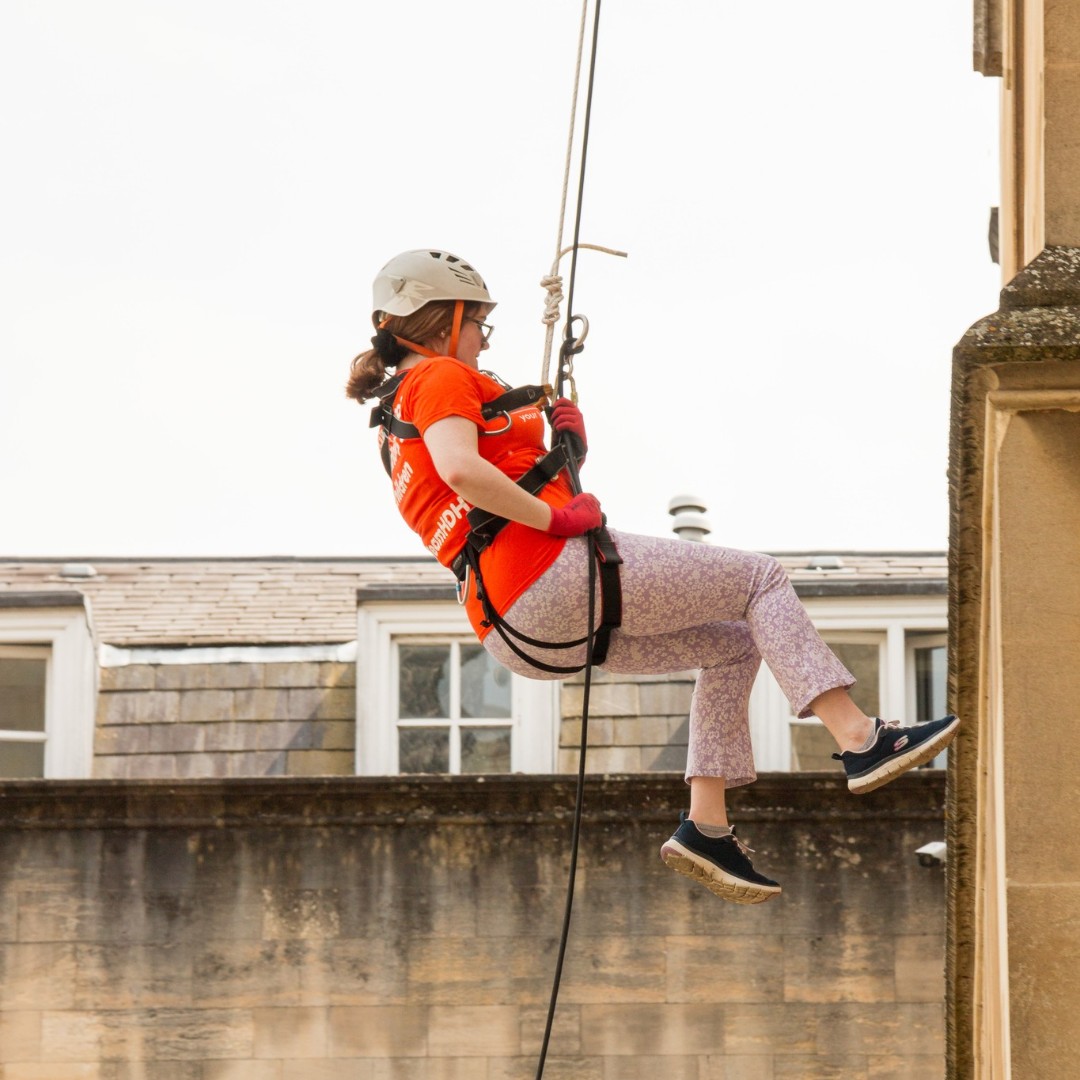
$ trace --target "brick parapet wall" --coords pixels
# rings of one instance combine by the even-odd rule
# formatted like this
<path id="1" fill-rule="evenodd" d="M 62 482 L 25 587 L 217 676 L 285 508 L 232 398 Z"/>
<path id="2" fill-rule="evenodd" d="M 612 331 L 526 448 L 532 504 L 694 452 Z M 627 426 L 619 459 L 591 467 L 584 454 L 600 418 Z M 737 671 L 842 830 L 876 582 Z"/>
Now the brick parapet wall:
<path id="1" fill-rule="evenodd" d="M 565 777 L 480 777 L 0 783 L 0 1079 L 67 1080 L 509 1080 L 534 1074 L 561 918 L 573 785 Z M 546 1073 L 547 1080 L 779 1080 L 927 1078 L 942 1073 L 942 874 L 917 866 L 913 850 L 942 832 L 941 775 L 911 775 L 858 800 L 832 776 L 771 774 L 731 795 L 732 810 L 762 867 L 782 880 L 784 895 L 756 908 L 727 904 L 663 867 L 656 852 L 687 796 L 679 774 L 589 778 L 577 900 L 558 1016 Z"/>
<path id="2" fill-rule="evenodd" d="M 95 777 L 117 779 L 351 774 L 355 765 L 355 665 L 348 662 L 302 662 L 274 663 L 140 664 L 102 668 L 95 736 Z"/>

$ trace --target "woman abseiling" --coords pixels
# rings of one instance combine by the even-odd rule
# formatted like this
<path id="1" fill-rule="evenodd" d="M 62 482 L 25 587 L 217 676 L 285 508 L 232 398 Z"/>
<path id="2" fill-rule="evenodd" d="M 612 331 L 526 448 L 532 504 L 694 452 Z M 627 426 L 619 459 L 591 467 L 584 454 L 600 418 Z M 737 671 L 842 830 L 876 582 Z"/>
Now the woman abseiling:
<path id="1" fill-rule="evenodd" d="M 400 514 L 442 564 L 460 570 L 472 507 L 508 520 L 478 557 L 484 588 L 493 611 L 524 635 L 546 643 L 585 639 L 592 549 L 586 534 L 601 525 L 600 504 L 593 494 L 574 495 L 563 472 L 532 494 L 516 483 L 546 451 L 544 415 L 537 402 L 486 417 L 482 407 L 506 394 L 507 386 L 479 368 L 478 357 L 489 348 L 494 302 L 477 270 L 460 257 L 435 249 L 404 252 L 386 264 L 373 282 L 373 346 L 353 360 L 346 394 L 361 402 L 376 396 L 393 405 L 384 414 L 379 437 Z M 953 716 L 909 727 L 865 715 L 848 695 L 855 679 L 819 637 L 779 562 L 768 555 L 611 530 L 621 560 L 622 619 L 611 635 L 603 669 L 612 673 L 655 674 L 700 669 L 691 708 L 686 772 L 691 806 L 660 851 L 668 866 L 701 881 L 719 896 L 740 903 L 759 903 L 782 891 L 776 882 L 758 872 L 728 822 L 725 791 L 756 779 L 749 733 L 748 699 L 760 662 L 765 660 L 799 718 L 818 717 L 836 741 L 851 792 L 866 793 L 931 758 L 950 742 L 960 722 Z M 495 660 L 520 675 L 535 678 L 559 677 L 522 659 L 485 616 L 474 579 L 466 578 L 465 608 L 477 636 Z M 587 450 L 584 422 L 577 406 L 562 398 L 550 410 L 553 430 L 573 432 Z M 558 669 L 585 664 L 585 643 L 569 648 L 529 648 L 529 656 Z"/>

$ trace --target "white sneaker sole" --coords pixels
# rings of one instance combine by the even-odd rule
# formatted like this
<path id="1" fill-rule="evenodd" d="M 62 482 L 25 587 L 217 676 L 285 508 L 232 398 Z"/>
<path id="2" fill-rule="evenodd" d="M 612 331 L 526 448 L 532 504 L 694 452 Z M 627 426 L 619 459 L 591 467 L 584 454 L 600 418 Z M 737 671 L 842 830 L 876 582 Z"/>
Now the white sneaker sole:
<path id="1" fill-rule="evenodd" d="M 718 897 L 740 904 L 757 904 L 768 900 L 782 891 L 779 886 L 763 886 L 740 879 L 693 852 L 672 837 L 663 844 L 660 854 L 665 864 L 675 871 L 701 883 Z"/>
<path id="2" fill-rule="evenodd" d="M 862 777 L 848 779 L 849 790 L 856 794 L 865 794 L 883 786 L 901 774 L 932 759 L 951 742 L 960 724 L 959 717 L 950 725 L 939 732 L 932 738 L 909 751 L 884 760 L 874 772 Z"/>

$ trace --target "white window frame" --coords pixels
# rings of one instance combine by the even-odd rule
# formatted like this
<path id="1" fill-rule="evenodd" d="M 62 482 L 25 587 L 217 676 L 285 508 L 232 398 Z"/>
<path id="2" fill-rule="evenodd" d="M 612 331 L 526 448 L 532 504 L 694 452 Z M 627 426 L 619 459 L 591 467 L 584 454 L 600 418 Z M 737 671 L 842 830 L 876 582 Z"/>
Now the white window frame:
<path id="1" fill-rule="evenodd" d="M 365 601 L 358 606 L 357 657 L 357 727 L 355 768 L 357 775 L 379 776 L 398 775 L 396 648 L 398 639 L 459 640 L 476 641 L 462 606 L 452 601 Z M 511 772 L 553 774 L 557 758 L 559 681 L 530 680 L 511 673 Z"/>
<path id="2" fill-rule="evenodd" d="M 943 594 L 805 597 L 802 602 L 821 636 L 872 633 L 885 635 L 880 676 L 881 713 L 887 718 L 906 718 L 913 715 L 915 706 L 914 674 L 908 674 L 913 652 L 909 647 L 909 635 L 943 633 L 947 630 L 947 597 Z M 790 737 L 791 724 L 797 722 L 778 684 L 763 663 L 750 698 L 750 724 L 757 768 L 762 771 L 790 771 L 791 750 Z"/>
<path id="3" fill-rule="evenodd" d="M 907 681 L 907 697 L 912 718 L 917 704 L 917 692 L 915 655 L 916 649 L 931 648 L 947 648 L 948 642 L 948 636 L 946 632 L 936 633 L 929 631 L 914 630 L 909 633 L 906 643 L 906 654 L 905 658 Z"/>
<path id="4" fill-rule="evenodd" d="M 97 688 L 97 664 L 86 612 L 82 607 L 58 608 L 0 608 L 0 645 L 43 647 L 49 651 L 45 692 L 45 740 L 44 773 L 46 779 L 84 779 L 92 776 L 94 731 Z"/>
<path id="5" fill-rule="evenodd" d="M 460 731 L 462 727 L 482 727 L 511 729 L 511 758 L 513 762 L 514 732 L 513 707 L 514 686 L 511 680 L 511 711 L 509 716 L 488 718 L 465 718 L 461 717 L 461 679 L 460 646 L 477 644 L 475 636 L 470 633 L 467 639 L 461 636 L 422 635 L 416 637 L 394 636 L 391 652 L 392 663 L 391 680 L 393 705 L 391 710 L 394 724 L 398 728 L 440 728 L 450 732 L 448 775 L 461 775 Z M 449 716 L 433 718 L 403 718 L 400 714 L 400 645 L 435 646 L 449 646 L 451 651 L 450 683 L 448 687 Z M 400 773 L 400 742 L 394 739 L 394 772 Z"/>
<path id="6" fill-rule="evenodd" d="M 45 687 L 48 686 L 49 668 L 51 664 L 51 652 L 49 648 L 39 645 L 16 645 L 0 643 L 0 661 L 11 659 L 45 660 Z M 43 715 L 41 730 L 7 729 L 0 726 L 0 745 L 7 743 L 30 744 L 47 744 L 48 736 Z M 45 701 L 48 695 L 43 692 L 43 714 L 45 710 Z M 4 721 L 0 716 L 0 725 Z"/>

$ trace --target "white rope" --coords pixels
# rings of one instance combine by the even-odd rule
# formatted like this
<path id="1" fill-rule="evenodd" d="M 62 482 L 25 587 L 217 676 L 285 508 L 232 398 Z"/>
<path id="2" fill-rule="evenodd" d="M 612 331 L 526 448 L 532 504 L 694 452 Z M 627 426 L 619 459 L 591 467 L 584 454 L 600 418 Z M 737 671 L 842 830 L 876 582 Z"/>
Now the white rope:
<path id="1" fill-rule="evenodd" d="M 563 238 L 566 208 L 573 153 L 575 128 L 582 59 L 586 30 L 589 0 L 583 0 L 574 78 L 568 138 L 560 205 L 555 257 L 549 274 L 541 279 L 540 284 L 547 292 L 542 320 L 546 327 L 541 379 L 541 385 L 550 384 L 550 365 L 555 326 L 560 317 L 560 306 L 564 298 L 562 290 L 562 278 L 559 272 L 559 264 L 562 257 L 572 250 L 573 246 L 563 247 Z M 626 258 L 628 253 L 593 244 L 579 243 L 578 248 L 587 248 Z"/>

